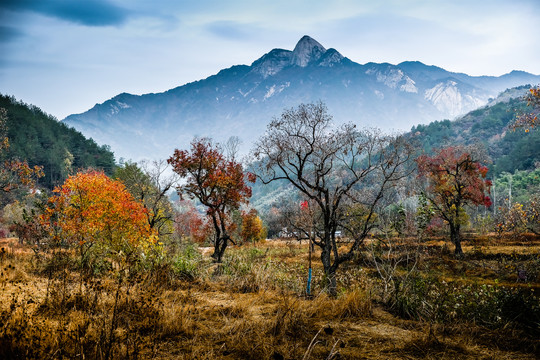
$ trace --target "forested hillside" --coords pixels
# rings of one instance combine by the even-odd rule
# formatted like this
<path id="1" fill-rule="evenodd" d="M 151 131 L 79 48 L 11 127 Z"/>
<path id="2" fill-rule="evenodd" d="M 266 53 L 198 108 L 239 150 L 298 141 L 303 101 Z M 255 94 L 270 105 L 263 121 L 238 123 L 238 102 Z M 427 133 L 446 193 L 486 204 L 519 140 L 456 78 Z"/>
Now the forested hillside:
<path id="1" fill-rule="evenodd" d="M 534 170 L 536 162 L 540 161 L 540 132 L 538 128 L 528 131 L 524 129 L 510 130 L 506 127 L 515 119 L 517 114 L 527 111 L 527 103 L 523 96 L 512 98 L 506 95 L 520 91 L 524 95 L 530 87 L 526 86 L 509 90 L 499 96 L 498 100 L 485 107 L 473 111 L 455 121 L 446 120 L 433 122 L 427 125 L 419 125 L 412 128 L 409 136 L 418 141 L 425 152 L 430 153 L 435 148 L 457 144 L 467 145 L 478 144 L 484 147 L 491 159 L 490 172 L 490 177 L 499 176 L 503 171 L 512 173 L 518 170 Z"/>
<path id="2" fill-rule="evenodd" d="M 27 160 L 31 166 L 36 165 L 42 166 L 45 176 L 39 180 L 40 185 L 50 188 L 62 183 L 68 174 L 78 169 L 92 167 L 102 169 L 107 173 L 111 174 L 115 163 L 113 154 L 107 146 L 98 146 L 94 140 L 85 138 L 81 133 L 65 125 L 35 106 L 18 101 L 14 97 L 0 94 L 0 108 L 6 108 L 8 119 L 7 123 L 10 146 L 8 150 L 8 156 Z"/>

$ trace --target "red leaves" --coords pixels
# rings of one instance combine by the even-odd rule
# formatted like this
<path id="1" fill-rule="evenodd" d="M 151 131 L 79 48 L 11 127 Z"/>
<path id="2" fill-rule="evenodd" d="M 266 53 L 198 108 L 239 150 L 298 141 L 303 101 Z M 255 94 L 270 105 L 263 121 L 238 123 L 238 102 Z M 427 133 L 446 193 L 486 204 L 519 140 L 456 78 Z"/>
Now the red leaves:
<path id="1" fill-rule="evenodd" d="M 440 150 L 435 156 L 431 157 L 423 155 L 416 159 L 420 176 L 429 179 L 429 184 L 428 189 L 434 196 L 435 202 L 446 205 L 471 203 L 475 205 L 482 205 L 490 206 L 491 204 L 489 197 L 485 196 L 485 192 L 489 193 L 490 188 L 492 184 L 490 180 L 484 180 L 488 172 L 488 168 L 478 162 L 473 160 L 471 154 L 458 147 L 448 147 Z"/>
<path id="2" fill-rule="evenodd" d="M 255 183 L 256 181 L 256 176 L 255 174 L 251 172 L 247 172 L 247 178 L 248 182 Z"/>
<path id="3" fill-rule="evenodd" d="M 538 115 L 540 112 L 540 87 L 538 87 L 529 89 L 529 94 L 525 98 L 527 101 L 527 106 L 532 107 L 531 112 L 518 113 L 515 120 L 509 125 L 509 129 L 513 131 L 517 130 L 519 128 L 523 128 L 525 132 L 529 132 L 532 129 L 538 127 Z"/>
<path id="4" fill-rule="evenodd" d="M 488 170 L 489 169 L 485 166 L 481 166 L 481 164 L 478 168 L 478 172 L 481 174 L 482 178 L 485 178 L 487 174 Z M 490 183 L 491 185 L 491 182 Z"/>
<path id="5" fill-rule="evenodd" d="M 237 208 L 251 196 L 251 189 L 245 182 L 255 182 L 255 175 L 249 172 L 245 177 L 241 164 L 227 159 L 209 139 L 200 139 L 192 142 L 190 151 L 177 149 L 168 161 L 172 166 L 174 171 L 187 180 L 186 184 L 178 187 L 178 192 L 200 200 L 202 204 L 208 207 L 208 213 L 221 212 L 228 208 Z"/>

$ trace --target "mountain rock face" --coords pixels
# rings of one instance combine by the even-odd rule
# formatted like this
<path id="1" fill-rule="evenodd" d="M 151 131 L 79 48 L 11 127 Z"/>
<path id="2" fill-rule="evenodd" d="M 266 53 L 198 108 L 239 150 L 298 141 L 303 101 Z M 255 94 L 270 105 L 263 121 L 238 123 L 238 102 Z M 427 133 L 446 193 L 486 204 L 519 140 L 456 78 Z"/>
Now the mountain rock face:
<path id="1" fill-rule="evenodd" d="M 297 44 L 294 49 L 292 53 L 291 60 L 291 65 L 294 65 L 302 67 L 306 67 L 311 63 L 318 60 L 326 53 L 326 49 L 319 43 L 313 39 L 308 36 L 304 36 Z"/>
<path id="2" fill-rule="evenodd" d="M 309 36 L 303 36 L 293 50 L 274 49 L 251 64 L 233 66 L 205 79 L 187 84 L 162 93 L 141 95 L 121 94 L 81 114 L 70 115 L 63 121 L 100 143 L 110 145 L 117 157 L 136 160 L 144 158 L 161 159 L 169 157 L 175 148 L 186 148 L 194 136 L 208 136 L 223 142 L 231 136 L 238 136 L 243 142 L 243 152 L 247 152 L 255 140 L 262 135 L 272 117 L 280 115 L 284 108 L 294 107 L 301 103 L 320 101 L 325 102 L 336 123 L 352 121 L 360 126 L 378 127 L 384 130 L 409 130 L 413 125 L 429 123 L 434 120 L 451 119 L 484 105 L 505 89 L 520 85 L 540 83 L 540 76 L 518 71 L 498 77 L 474 77 L 415 62 L 404 62 L 398 65 L 370 63 L 362 65 L 349 60 L 334 49 L 327 49 Z"/>

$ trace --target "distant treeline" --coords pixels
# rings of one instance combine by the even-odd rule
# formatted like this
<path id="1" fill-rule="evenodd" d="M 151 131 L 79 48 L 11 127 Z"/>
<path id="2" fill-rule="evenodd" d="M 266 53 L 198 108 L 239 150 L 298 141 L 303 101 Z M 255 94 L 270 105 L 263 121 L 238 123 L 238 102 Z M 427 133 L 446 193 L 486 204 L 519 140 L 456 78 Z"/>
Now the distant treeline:
<path id="1" fill-rule="evenodd" d="M 15 157 L 22 160 L 27 160 L 29 164 L 43 166 L 45 176 L 39 180 L 39 184 L 50 189 L 57 185 L 62 184 L 69 174 L 78 170 L 91 167 L 104 170 L 108 174 L 112 174 L 115 166 L 114 155 L 108 146 L 99 146 L 94 140 L 85 138 L 81 133 L 65 125 L 52 116 L 47 114 L 37 107 L 17 100 L 11 96 L 0 94 L 0 108 L 6 108 L 8 119 L 7 123 L 10 146 L 8 152 L 8 157 Z"/>

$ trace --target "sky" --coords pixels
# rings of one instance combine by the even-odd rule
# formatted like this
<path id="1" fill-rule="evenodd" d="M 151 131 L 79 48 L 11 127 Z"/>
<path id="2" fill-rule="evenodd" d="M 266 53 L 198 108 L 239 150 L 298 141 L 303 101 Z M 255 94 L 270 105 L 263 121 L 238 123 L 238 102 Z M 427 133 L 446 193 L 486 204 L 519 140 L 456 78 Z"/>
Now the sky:
<path id="1" fill-rule="evenodd" d="M 500 76 L 513 70 L 521 70 L 540 75 L 540 38 L 535 30 L 540 22 L 540 1 L 536 0 L 304 0 L 190 0 L 0 0 L 0 92 L 37 106 L 60 120 L 71 114 L 80 113 L 121 93 L 141 94 L 159 92 L 205 78 L 234 65 L 251 63 L 275 47 L 292 50 L 302 35 L 309 35 L 327 48 L 335 48 L 343 55 L 358 63 L 416 61 L 475 76 L 484 75 Z"/>

